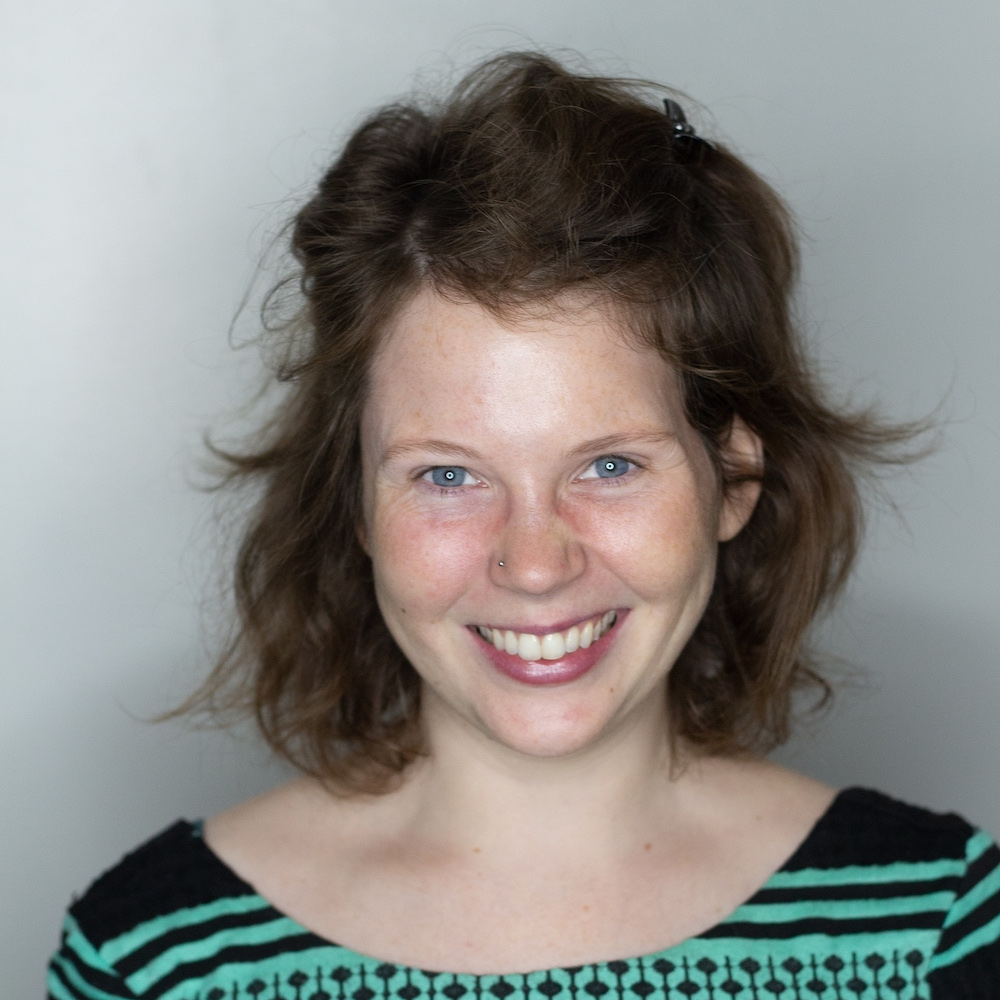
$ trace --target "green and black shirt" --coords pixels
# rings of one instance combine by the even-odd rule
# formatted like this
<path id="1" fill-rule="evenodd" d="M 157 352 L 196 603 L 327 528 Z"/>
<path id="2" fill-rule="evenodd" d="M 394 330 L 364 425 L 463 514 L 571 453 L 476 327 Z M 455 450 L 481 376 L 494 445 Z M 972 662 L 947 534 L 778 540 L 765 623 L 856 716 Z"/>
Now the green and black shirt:
<path id="1" fill-rule="evenodd" d="M 938 815 L 860 788 L 842 791 L 790 860 L 750 899 L 712 929 L 655 954 L 587 965 L 502 975 L 459 974 L 413 968 L 362 955 L 317 936 L 269 904 L 206 847 L 197 824 L 180 821 L 138 849 L 104 875 L 69 909 L 60 949 L 51 962 L 48 981 L 49 1000 L 506 1000 L 859 1000 L 989 1000 L 1000 997 L 1000 852 L 990 838 L 955 815 Z"/>

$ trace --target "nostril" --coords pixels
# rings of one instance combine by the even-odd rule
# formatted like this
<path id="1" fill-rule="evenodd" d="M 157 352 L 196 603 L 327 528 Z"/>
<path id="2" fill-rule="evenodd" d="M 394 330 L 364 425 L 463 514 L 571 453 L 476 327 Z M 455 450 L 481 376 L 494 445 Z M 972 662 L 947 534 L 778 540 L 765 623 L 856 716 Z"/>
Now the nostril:
<path id="1" fill-rule="evenodd" d="M 557 516 L 538 517 L 536 512 L 526 512 L 523 517 L 509 517 L 494 547 L 490 570 L 496 585 L 536 595 L 549 593 L 577 577 L 583 570 L 585 563 L 582 550 L 570 528 Z"/>

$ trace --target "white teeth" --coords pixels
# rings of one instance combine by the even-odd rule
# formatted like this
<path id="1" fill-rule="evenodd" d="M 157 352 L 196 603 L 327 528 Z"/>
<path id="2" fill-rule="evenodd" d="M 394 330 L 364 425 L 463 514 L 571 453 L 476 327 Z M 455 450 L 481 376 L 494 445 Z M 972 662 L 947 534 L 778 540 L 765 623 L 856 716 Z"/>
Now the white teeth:
<path id="1" fill-rule="evenodd" d="M 565 649 L 566 653 L 570 653 L 574 652 L 579 648 L 580 640 L 580 631 L 579 627 L 574 625 L 570 628 L 566 634 L 565 643 Z"/>
<path id="2" fill-rule="evenodd" d="M 603 616 L 595 627 L 594 639 L 596 640 L 604 635 L 616 621 L 616 611 L 609 611 Z"/>
<path id="3" fill-rule="evenodd" d="M 536 661 L 542 658 L 541 644 L 538 636 L 531 633 L 522 633 L 518 636 L 517 643 L 517 655 L 521 658 L 527 661 Z"/>
<path id="4" fill-rule="evenodd" d="M 566 653 L 566 644 L 562 633 L 553 633 L 543 636 L 541 643 L 541 655 L 543 659 L 552 660 L 561 659 Z"/>
<path id="5" fill-rule="evenodd" d="M 599 618 L 588 621 L 581 626 L 575 625 L 564 631 L 541 636 L 531 633 L 521 633 L 482 626 L 476 626 L 478 634 L 497 649 L 519 657 L 527 661 L 548 660 L 557 660 L 579 649 L 586 649 L 608 632 L 617 620 L 617 612 L 613 610 L 607 612 Z"/>

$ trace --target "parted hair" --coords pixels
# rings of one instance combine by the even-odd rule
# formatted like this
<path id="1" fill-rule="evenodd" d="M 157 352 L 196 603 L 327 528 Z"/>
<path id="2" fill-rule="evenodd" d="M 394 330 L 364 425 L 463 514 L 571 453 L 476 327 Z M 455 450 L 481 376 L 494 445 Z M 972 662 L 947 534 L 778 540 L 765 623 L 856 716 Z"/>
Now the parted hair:
<path id="1" fill-rule="evenodd" d="M 422 751 L 419 678 L 395 643 L 377 608 L 370 561 L 358 541 L 362 482 L 359 427 L 372 357 L 402 304 L 423 288 L 504 314 L 577 294 L 607 302 L 637 340 L 655 347 L 679 373 L 688 420 L 713 458 L 723 491 L 746 476 L 761 480 L 760 498 L 744 531 L 719 547 L 716 579 L 706 612 L 668 677 L 670 736 L 696 751 L 719 754 L 766 750 L 787 739 L 797 691 L 811 687 L 824 699 L 830 687 L 808 655 L 807 632 L 817 613 L 842 588 L 857 552 L 862 517 L 857 476 L 875 463 L 889 460 L 908 432 L 830 405 L 807 362 L 790 310 L 797 263 L 795 232 L 784 204 L 764 180 L 721 144 L 677 140 L 655 84 L 574 73 L 546 55 L 514 52 L 481 63 L 444 97 L 419 97 L 378 109 L 357 128 L 289 228 L 298 311 L 282 330 L 288 346 L 275 374 L 286 390 L 266 425 L 240 449 L 220 451 L 228 485 L 255 484 L 259 492 L 237 557 L 233 587 L 239 623 L 212 674 L 181 710 L 250 713 L 274 751 L 347 793 L 379 793 Z M 721 447 L 737 415 L 764 443 L 763 470 L 727 468 Z"/>

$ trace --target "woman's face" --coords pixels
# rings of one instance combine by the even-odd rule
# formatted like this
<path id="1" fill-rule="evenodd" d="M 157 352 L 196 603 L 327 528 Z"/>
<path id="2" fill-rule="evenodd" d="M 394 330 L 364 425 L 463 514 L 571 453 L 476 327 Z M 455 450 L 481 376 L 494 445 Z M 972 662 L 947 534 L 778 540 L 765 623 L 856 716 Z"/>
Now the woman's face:
<path id="1" fill-rule="evenodd" d="M 378 603 L 390 631 L 423 680 L 426 717 L 464 724 L 521 753 L 554 757 L 583 749 L 632 719 L 662 712 L 664 679 L 704 611 L 713 583 L 717 544 L 740 531 L 757 497 L 754 483 L 724 499 L 700 436 L 686 422 L 675 375 L 655 350 L 630 345 L 604 313 L 592 309 L 506 324 L 475 304 L 455 303 L 422 291 L 397 318 L 373 367 L 371 387 L 362 425 L 365 513 L 362 539 L 372 559 Z M 759 462 L 758 441 L 738 422 L 728 445 L 745 464 Z"/>

